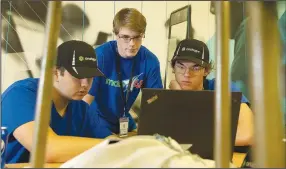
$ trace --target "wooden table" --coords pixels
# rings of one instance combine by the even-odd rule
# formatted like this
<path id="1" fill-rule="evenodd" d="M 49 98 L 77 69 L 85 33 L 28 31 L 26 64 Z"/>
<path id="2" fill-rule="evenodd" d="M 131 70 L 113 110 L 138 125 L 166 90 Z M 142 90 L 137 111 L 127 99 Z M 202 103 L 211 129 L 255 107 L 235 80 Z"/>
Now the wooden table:
<path id="1" fill-rule="evenodd" d="M 4 167 L 9 168 L 20 168 L 29 167 L 29 163 L 16 163 L 14 164 L 8 164 Z M 46 163 L 44 167 L 47 168 L 58 168 L 64 163 Z"/>
<path id="2" fill-rule="evenodd" d="M 233 157 L 233 161 L 234 165 L 237 165 L 235 166 L 240 167 L 244 159 L 246 154 L 244 153 L 234 153 Z M 29 165 L 29 163 L 19 163 L 15 164 L 7 164 L 6 167 L 9 168 L 19 168 L 28 167 Z M 58 168 L 63 164 L 61 163 L 46 163 L 45 166 L 45 168 Z"/>

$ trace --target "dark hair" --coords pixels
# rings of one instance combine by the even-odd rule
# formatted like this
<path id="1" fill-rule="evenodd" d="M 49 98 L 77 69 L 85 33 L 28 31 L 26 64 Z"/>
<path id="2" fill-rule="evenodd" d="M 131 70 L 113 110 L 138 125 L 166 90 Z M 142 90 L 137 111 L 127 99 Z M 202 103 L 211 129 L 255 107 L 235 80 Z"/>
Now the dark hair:
<path id="1" fill-rule="evenodd" d="M 56 66 L 56 69 L 59 70 L 60 70 L 60 75 L 63 76 L 64 76 L 64 73 L 66 69 L 62 66 Z"/>

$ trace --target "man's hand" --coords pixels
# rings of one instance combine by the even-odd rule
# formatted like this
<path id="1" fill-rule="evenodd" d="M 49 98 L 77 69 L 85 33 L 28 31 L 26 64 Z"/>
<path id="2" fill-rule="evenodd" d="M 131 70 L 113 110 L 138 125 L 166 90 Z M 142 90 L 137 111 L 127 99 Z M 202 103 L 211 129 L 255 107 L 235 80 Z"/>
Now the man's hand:
<path id="1" fill-rule="evenodd" d="M 118 140 L 122 140 L 122 138 L 121 138 L 116 134 L 113 133 L 113 134 L 105 138 L 105 139 Z"/>
<path id="2" fill-rule="evenodd" d="M 139 133 L 137 133 L 137 129 L 135 129 L 130 132 L 128 132 L 128 136 L 131 136 L 129 137 L 134 136 L 135 136 Z"/>
<path id="3" fill-rule="evenodd" d="M 169 88 L 175 90 L 182 90 L 180 86 L 176 80 L 172 80 L 169 85 Z"/>
<path id="4" fill-rule="evenodd" d="M 82 100 L 89 104 L 90 106 L 92 102 L 93 102 L 94 98 L 95 97 L 89 94 L 86 94 L 83 98 Z"/>

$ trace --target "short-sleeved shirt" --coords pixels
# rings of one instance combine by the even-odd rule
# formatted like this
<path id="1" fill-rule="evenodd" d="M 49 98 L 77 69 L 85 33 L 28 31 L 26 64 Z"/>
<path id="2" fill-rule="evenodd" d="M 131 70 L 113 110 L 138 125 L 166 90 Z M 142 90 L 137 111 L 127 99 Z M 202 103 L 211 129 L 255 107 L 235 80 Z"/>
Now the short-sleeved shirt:
<path id="1" fill-rule="evenodd" d="M 215 78 L 211 79 L 205 79 L 204 82 L 204 90 L 215 90 Z M 233 92 L 241 92 L 239 88 L 235 85 L 236 84 L 232 82 L 230 85 L 232 93 Z M 245 103 L 249 105 L 249 102 L 247 98 L 242 94 L 241 103 Z"/>
<path id="2" fill-rule="evenodd" d="M 99 110 L 99 114 L 104 120 L 106 124 L 114 134 L 119 132 L 119 118 L 123 115 L 124 105 L 124 101 L 122 98 L 120 85 L 118 75 L 116 69 L 116 57 L 120 57 L 120 65 L 122 77 L 122 84 L 125 97 L 127 89 L 131 75 L 132 69 L 133 64 L 135 64 L 131 86 L 131 91 L 127 102 L 126 111 L 129 111 L 131 107 L 136 99 L 139 93 L 141 88 L 163 88 L 161 76 L 160 71 L 160 64 L 158 58 L 150 51 L 145 47 L 141 46 L 136 56 L 129 58 L 124 58 L 119 56 L 117 52 L 117 41 L 110 41 L 96 48 L 95 50 L 97 57 L 98 65 L 100 69 L 106 77 L 95 77 L 91 88 L 89 92 L 90 95 L 94 96 L 94 101 L 91 105 L 91 111 L 95 110 Z M 137 127 L 133 119 L 129 113 L 125 114 L 129 119 L 129 132 Z"/>
<path id="3" fill-rule="evenodd" d="M 2 95 L 2 126 L 8 127 L 7 128 L 9 136 L 6 151 L 6 163 L 19 163 L 28 162 L 30 154 L 28 150 L 24 147 L 14 138 L 13 133 L 17 128 L 24 124 L 29 122 L 34 121 L 37 96 L 38 83 L 39 79 L 33 78 L 29 78 L 27 79 L 21 80 L 14 83 L 9 87 L 5 91 Z M 89 105 L 83 101 L 79 101 L 71 100 L 68 105 L 65 113 L 63 117 L 59 115 L 55 107 L 54 103 L 52 103 L 51 110 L 51 117 L 50 126 L 55 133 L 59 135 L 66 136 L 75 136 L 97 138 L 102 138 L 102 136 L 105 136 L 105 128 L 98 128 L 99 117 L 95 114 L 88 113 Z"/>

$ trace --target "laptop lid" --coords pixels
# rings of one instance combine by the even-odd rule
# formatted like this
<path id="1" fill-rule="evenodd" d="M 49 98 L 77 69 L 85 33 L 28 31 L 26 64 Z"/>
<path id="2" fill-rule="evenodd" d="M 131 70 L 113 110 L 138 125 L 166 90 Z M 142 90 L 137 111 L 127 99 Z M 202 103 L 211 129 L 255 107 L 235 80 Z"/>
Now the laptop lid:
<path id="1" fill-rule="evenodd" d="M 138 127 L 138 135 L 152 135 L 156 133 L 162 135 L 171 137 L 181 144 L 192 144 L 190 151 L 195 154 L 197 154 L 206 159 L 213 159 L 214 142 L 215 96 L 214 91 L 188 91 L 176 90 L 154 89 L 148 89 L 146 88 L 142 90 L 141 108 L 141 112 L 139 116 Z M 241 92 L 232 92 L 232 97 L 231 102 L 232 106 L 231 111 L 231 151 L 231 157 L 232 157 L 234 146 L 238 121 L 238 119 L 242 95 Z"/>

